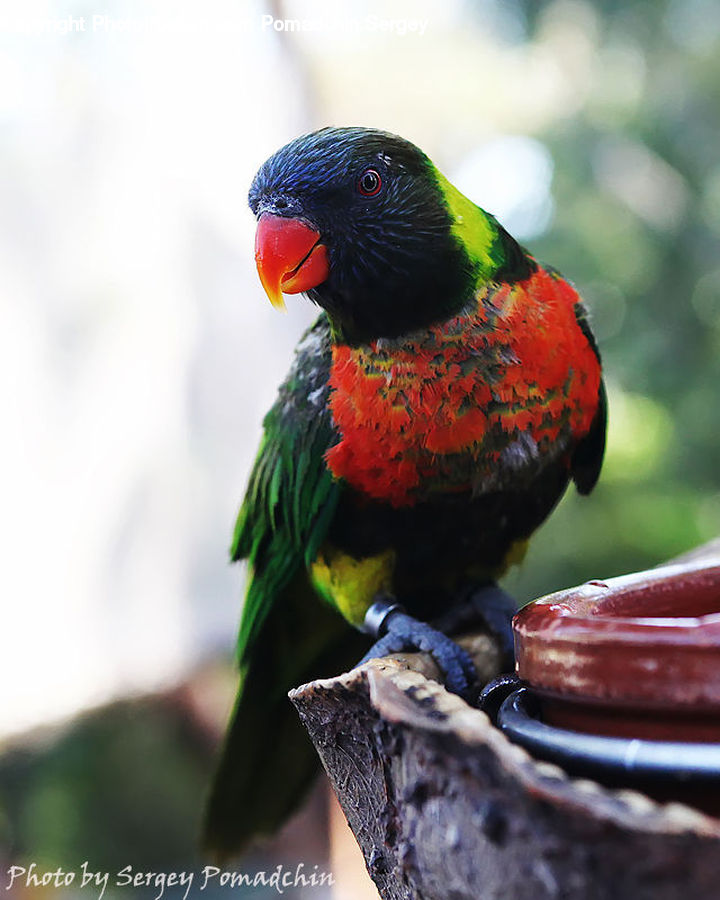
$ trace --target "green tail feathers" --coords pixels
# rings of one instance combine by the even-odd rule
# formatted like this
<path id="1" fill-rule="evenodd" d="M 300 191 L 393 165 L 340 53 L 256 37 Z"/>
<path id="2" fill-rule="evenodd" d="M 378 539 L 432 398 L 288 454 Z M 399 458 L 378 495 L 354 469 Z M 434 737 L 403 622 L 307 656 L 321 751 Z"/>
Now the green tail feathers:
<path id="1" fill-rule="evenodd" d="M 321 544 L 336 509 L 340 489 L 325 465 L 324 456 L 334 434 L 327 398 L 331 354 L 329 322 L 323 314 L 299 343 L 294 364 L 264 422 L 264 435 L 238 519 L 231 551 L 232 559 L 248 559 L 249 578 L 237 644 L 241 686 L 207 808 L 203 840 L 205 847 L 222 858 L 238 854 L 254 835 L 272 833 L 300 801 L 320 764 L 287 696 L 289 689 L 318 677 L 329 676 L 354 664 L 362 655 L 366 641 L 350 630 L 340 614 L 322 601 L 308 584 L 307 568 Z"/>
<path id="2" fill-rule="evenodd" d="M 266 619 L 253 647 L 251 658 L 241 671 L 241 685 L 207 807 L 202 839 L 204 849 L 220 861 L 239 855 L 254 837 L 272 834 L 301 802 L 320 768 L 318 756 L 286 694 L 290 689 L 318 677 L 330 676 L 354 664 L 362 655 L 366 640 L 359 633 L 350 631 L 342 618 L 315 598 L 308 603 L 310 589 L 303 572 L 285 592 Z"/>

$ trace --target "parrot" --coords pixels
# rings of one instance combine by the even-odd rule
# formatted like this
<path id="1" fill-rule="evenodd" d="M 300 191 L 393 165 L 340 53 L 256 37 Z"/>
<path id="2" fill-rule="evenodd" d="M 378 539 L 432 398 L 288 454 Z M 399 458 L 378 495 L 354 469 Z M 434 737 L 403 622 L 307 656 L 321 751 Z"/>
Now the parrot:
<path id="1" fill-rule="evenodd" d="M 203 846 L 221 860 L 239 854 L 256 835 L 272 834 L 300 803 L 320 765 L 286 693 L 294 686 L 353 667 L 368 645 L 367 632 L 379 639 L 365 657 L 418 649 L 431 652 L 455 692 L 465 694 L 474 673 L 468 655 L 431 620 L 473 597 L 476 586 L 493 587 L 509 565 L 521 559 L 529 537 L 551 512 L 572 480 L 580 494 L 589 494 L 599 478 L 605 447 L 607 405 L 600 356 L 586 309 L 575 288 L 554 269 L 540 264 L 487 212 L 463 195 L 415 144 L 383 130 L 355 127 L 326 127 L 290 141 L 262 164 L 249 187 L 249 206 L 256 219 L 255 258 L 260 282 L 273 306 L 284 309 L 284 294 L 302 293 L 319 308 L 319 317 L 299 341 L 289 373 L 263 423 L 263 435 L 234 531 L 231 559 L 247 561 L 248 578 L 237 643 L 240 686 L 205 812 Z"/>

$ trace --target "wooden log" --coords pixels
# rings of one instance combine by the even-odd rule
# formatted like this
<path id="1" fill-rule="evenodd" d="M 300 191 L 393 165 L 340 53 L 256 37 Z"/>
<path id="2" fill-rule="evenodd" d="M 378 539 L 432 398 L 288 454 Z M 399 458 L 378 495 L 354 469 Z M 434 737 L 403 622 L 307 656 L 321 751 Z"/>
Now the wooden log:
<path id="1" fill-rule="evenodd" d="M 636 791 L 606 789 L 588 780 L 569 778 L 559 767 L 532 759 L 524 750 L 508 742 L 484 715 L 431 679 L 438 675 L 430 659 L 420 653 L 370 662 L 337 678 L 314 682 L 292 691 L 290 696 L 314 742 L 383 900 L 541 900 L 555 898 L 631 900 L 709 900 L 720 896 L 720 822 L 681 804 L 659 805 Z M 463 642 L 487 679 L 496 671 L 497 655 L 491 642 L 482 635 Z"/>

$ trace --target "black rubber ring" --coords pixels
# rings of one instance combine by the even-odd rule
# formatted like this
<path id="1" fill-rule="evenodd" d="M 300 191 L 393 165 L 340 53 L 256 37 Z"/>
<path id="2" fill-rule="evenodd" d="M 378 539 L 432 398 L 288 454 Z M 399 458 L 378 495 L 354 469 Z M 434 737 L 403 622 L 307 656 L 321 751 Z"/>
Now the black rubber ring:
<path id="1" fill-rule="evenodd" d="M 535 756 L 555 763 L 577 775 L 626 777 L 670 783 L 720 783 L 720 744 L 664 741 L 601 736 L 577 732 L 551 726 L 532 716 L 532 707 L 537 703 L 528 688 L 520 688 L 508 696 L 500 707 L 496 723 L 509 739 L 523 747 Z"/>
<path id="2" fill-rule="evenodd" d="M 396 612 L 405 612 L 404 607 L 395 601 L 385 600 L 378 600 L 373 602 L 366 612 L 363 624 L 360 629 L 364 633 L 368 634 L 374 637 L 382 637 L 383 632 L 390 616 Z"/>

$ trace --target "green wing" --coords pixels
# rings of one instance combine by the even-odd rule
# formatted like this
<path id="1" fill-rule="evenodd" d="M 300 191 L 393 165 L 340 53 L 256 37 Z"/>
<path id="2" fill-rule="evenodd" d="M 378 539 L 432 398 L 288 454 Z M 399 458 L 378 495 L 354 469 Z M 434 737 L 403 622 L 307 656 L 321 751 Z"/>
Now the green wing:
<path id="1" fill-rule="evenodd" d="M 220 861 L 240 852 L 255 835 L 273 833 L 298 804 L 319 768 L 319 760 L 287 696 L 289 688 L 323 675 L 328 676 L 353 664 L 362 655 L 367 639 L 350 628 L 342 616 L 314 593 L 304 567 L 314 558 L 333 518 L 341 489 L 326 468 L 324 454 L 335 438 L 327 400 L 331 352 L 328 321 L 323 314 L 298 344 L 295 362 L 264 424 L 264 436 L 237 523 L 232 549 L 233 559 L 249 559 L 250 575 L 237 645 L 241 674 L 239 691 L 208 800 L 203 827 L 203 844 Z"/>
<path id="2" fill-rule="evenodd" d="M 313 561 L 324 538 L 336 509 L 341 488 L 326 467 L 324 455 L 335 439 L 328 399 L 331 358 L 330 330 L 327 318 L 323 313 L 300 341 L 292 369 L 280 389 L 278 399 L 264 420 L 264 436 L 237 522 L 231 552 L 233 560 L 248 559 L 250 575 L 238 638 L 238 656 L 240 664 L 244 663 L 275 600 L 280 596 L 301 567 Z"/>
<path id="3" fill-rule="evenodd" d="M 606 390 L 602 378 L 599 386 L 598 407 L 589 431 L 575 449 L 571 466 L 572 478 L 580 494 L 589 494 L 593 489 L 599 477 L 605 453 L 608 411 Z M 587 311 L 582 301 L 575 305 L 575 314 L 578 324 L 591 347 L 599 363 L 601 359 L 598 346 L 589 324 Z"/>

